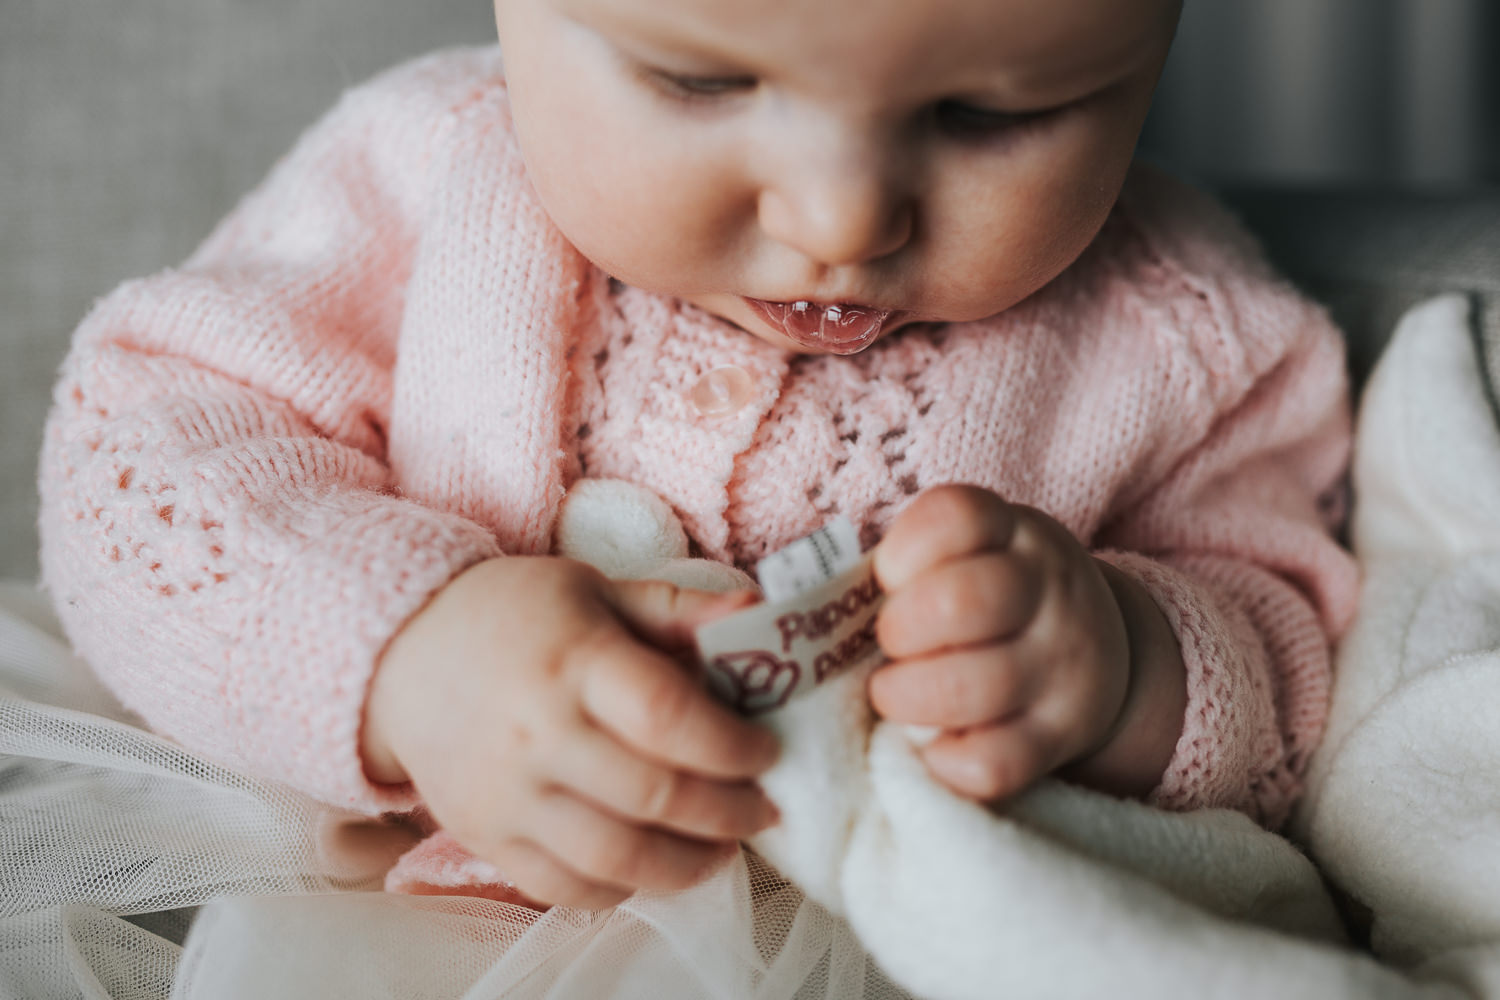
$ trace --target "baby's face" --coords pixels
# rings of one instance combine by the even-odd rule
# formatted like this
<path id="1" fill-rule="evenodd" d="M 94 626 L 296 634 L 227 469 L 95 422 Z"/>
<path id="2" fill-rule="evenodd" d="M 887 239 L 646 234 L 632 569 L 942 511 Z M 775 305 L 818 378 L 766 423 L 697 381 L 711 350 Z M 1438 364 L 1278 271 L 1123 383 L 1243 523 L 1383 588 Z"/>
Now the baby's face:
<path id="1" fill-rule="evenodd" d="M 803 353 L 854 353 L 907 322 L 974 320 L 1002 311 L 1043 286 L 1077 257 L 1097 233 L 1118 194 L 1174 28 L 1180 0 L 510 0 L 496 0 L 497 19 L 519 139 L 535 189 L 561 231 L 595 264 L 626 283 L 686 300 L 778 345 Z"/>

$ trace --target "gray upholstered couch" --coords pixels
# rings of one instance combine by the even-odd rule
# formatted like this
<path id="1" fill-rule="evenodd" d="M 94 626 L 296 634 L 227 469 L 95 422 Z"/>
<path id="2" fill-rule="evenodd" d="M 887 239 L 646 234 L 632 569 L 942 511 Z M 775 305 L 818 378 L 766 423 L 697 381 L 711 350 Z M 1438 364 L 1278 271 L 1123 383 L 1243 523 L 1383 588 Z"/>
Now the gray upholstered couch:
<path id="1" fill-rule="evenodd" d="M 478 0 L 320 0 L 141 0 L 108 9 L 85 0 L 8 0 L 0 10 L 0 576 L 31 576 L 35 571 L 33 468 L 53 372 L 74 326 L 92 301 L 121 280 L 178 261 L 343 87 L 403 58 L 440 45 L 486 42 L 491 34 L 489 5 Z M 1285 268 L 1331 306 L 1350 331 L 1355 370 L 1364 371 L 1401 308 L 1433 290 L 1464 289 L 1480 295 L 1487 323 L 1500 324 L 1500 194 L 1428 198 L 1261 191 L 1230 195 Z"/>

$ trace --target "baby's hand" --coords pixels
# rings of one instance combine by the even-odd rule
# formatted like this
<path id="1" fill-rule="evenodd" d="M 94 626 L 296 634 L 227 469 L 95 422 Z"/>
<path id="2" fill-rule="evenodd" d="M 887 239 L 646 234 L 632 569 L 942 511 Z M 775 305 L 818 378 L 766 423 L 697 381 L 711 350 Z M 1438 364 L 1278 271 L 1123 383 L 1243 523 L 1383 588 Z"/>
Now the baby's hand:
<path id="1" fill-rule="evenodd" d="M 1100 565 L 1064 527 L 1037 510 L 1009 504 L 991 492 L 974 487 L 948 486 L 924 492 L 894 523 L 874 554 L 875 571 L 888 596 L 877 622 L 877 639 L 891 661 L 872 676 L 869 693 L 875 711 L 894 721 L 940 727 L 945 731 L 921 750 L 931 773 L 956 793 L 987 802 L 1012 795 L 1040 777 L 1093 754 L 1109 742 L 1122 712 L 1131 678 L 1130 644 L 1122 611 Z"/>
<path id="2" fill-rule="evenodd" d="M 637 888 L 677 889 L 689 885 L 745 838 L 776 821 L 774 808 L 752 780 L 772 764 L 779 750 L 772 735 L 721 707 L 675 655 L 691 647 L 693 627 L 745 603 L 747 595 L 710 595 L 655 581 L 613 582 L 582 563 L 560 558 L 505 557 L 478 564 L 453 580 L 395 637 L 382 659 L 371 690 L 362 742 L 368 775 L 379 782 L 413 781 L 437 822 L 475 855 L 498 866 L 526 895 L 539 902 L 598 908 L 616 903 Z"/>

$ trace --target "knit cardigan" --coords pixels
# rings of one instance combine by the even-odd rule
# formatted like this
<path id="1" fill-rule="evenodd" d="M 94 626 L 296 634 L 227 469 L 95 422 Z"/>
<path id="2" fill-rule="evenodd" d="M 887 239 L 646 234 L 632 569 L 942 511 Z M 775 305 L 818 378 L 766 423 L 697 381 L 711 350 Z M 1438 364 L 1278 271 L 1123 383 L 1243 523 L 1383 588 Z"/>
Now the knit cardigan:
<path id="1" fill-rule="evenodd" d="M 649 487 L 676 510 L 701 555 L 744 565 L 842 513 L 873 543 L 913 495 L 934 484 L 968 481 L 1046 511 L 1147 588 L 1175 630 L 1187 668 L 1188 704 L 1182 735 L 1153 801 L 1166 807 L 1233 806 L 1274 825 L 1284 818 L 1327 712 L 1330 640 L 1349 622 L 1357 584 L 1352 562 L 1330 536 L 1350 436 L 1341 339 L 1324 314 L 1271 274 L 1246 236 L 1206 197 L 1138 167 L 1103 230 L 1074 266 L 1029 299 L 986 321 L 908 328 L 851 357 L 793 356 L 684 303 L 618 285 L 573 250 L 537 204 L 513 133 L 496 49 L 439 52 L 350 91 L 180 268 L 124 285 L 97 305 L 75 334 L 47 426 L 40 473 L 43 574 L 71 641 L 131 710 L 180 743 L 340 805 L 374 813 L 419 805 L 415 790 L 367 781 L 358 751 L 363 702 L 382 647 L 430 596 L 471 563 L 508 553 L 547 553 L 558 500 L 578 477 L 616 477 Z M 704 413 L 690 399 L 703 375 L 730 365 L 749 375 L 745 406 Z"/>

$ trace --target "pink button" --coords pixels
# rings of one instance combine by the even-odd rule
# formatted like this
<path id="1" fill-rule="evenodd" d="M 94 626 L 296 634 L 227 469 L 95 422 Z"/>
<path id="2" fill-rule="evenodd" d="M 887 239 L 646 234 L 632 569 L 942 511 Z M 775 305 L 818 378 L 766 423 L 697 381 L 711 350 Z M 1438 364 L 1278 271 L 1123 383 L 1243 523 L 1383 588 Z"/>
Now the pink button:
<path id="1" fill-rule="evenodd" d="M 755 384 L 750 374 L 739 366 L 723 366 L 709 371 L 692 388 L 689 398 L 701 415 L 710 417 L 730 414 L 739 410 L 750 403 L 755 394 Z"/>

